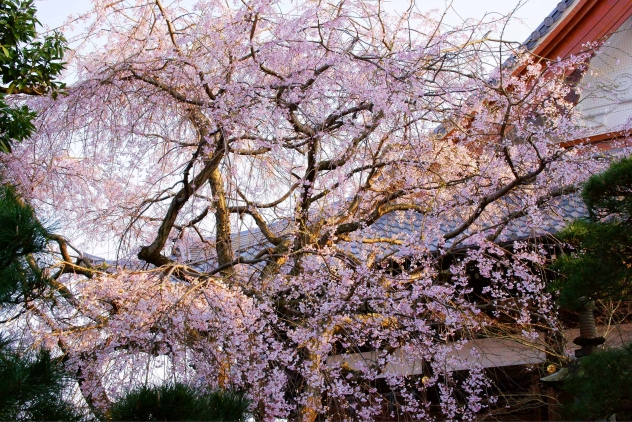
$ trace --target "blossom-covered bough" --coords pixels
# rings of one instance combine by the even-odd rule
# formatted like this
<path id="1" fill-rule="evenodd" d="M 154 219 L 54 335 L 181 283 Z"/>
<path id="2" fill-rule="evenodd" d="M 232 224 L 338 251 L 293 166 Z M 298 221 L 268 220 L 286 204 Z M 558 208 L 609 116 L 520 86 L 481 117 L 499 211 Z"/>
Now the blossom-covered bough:
<path id="1" fill-rule="evenodd" d="M 550 230 L 551 207 L 596 168 L 588 147 L 561 148 L 560 143 L 582 138 L 566 76 L 585 61 L 585 56 L 547 63 L 483 35 L 506 20 L 452 28 L 421 12 L 414 3 L 400 15 L 386 13 L 381 1 L 299 2 L 202 0 L 189 10 L 174 1 L 95 1 L 79 45 L 68 63 L 77 78 L 63 98 L 33 100 L 40 113 L 38 135 L 1 159 L 8 174 L 43 215 L 52 215 L 71 241 L 86 248 L 105 242 L 116 245 L 119 267 L 105 270 L 67 252 L 67 239 L 58 237 L 55 300 L 28 304 L 25 335 L 62 349 L 88 403 L 102 409 L 128 385 L 156 378 L 248 391 L 256 418 L 314 420 L 323 417 L 371 420 L 382 414 L 414 419 L 474 417 L 493 408 L 493 384 L 478 360 L 457 354 L 475 337 L 518 335 L 528 342 L 556 329 L 555 316 L 538 267 L 546 258 L 534 243 L 513 243 L 507 232 L 519 219 L 534 239 Z M 485 279 L 484 289 L 474 292 L 470 281 L 473 269 Z M 514 54 L 511 65 L 500 66 L 508 51 Z M 466 376 L 452 377 L 456 367 Z"/>

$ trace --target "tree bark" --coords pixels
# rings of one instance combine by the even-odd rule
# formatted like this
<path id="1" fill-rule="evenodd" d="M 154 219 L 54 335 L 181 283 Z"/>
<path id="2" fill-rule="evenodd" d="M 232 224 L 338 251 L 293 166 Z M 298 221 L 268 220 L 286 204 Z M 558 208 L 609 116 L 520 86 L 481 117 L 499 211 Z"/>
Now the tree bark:
<path id="1" fill-rule="evenodd" d="M 228 208 L 222 177 L 219 168 L 215 167 L 210 173 L 209 182 L 213 197 L 213 201 L 214 213 L 216 221 L 216 249 L 219 266 L 229 263 L 233 260 L 233 254 L 231 238 L 230 221 L 230 212 Z M 234 272 L 233 268 L 228 268 L 220 272 L 223 276 L 228 277 Z"/>

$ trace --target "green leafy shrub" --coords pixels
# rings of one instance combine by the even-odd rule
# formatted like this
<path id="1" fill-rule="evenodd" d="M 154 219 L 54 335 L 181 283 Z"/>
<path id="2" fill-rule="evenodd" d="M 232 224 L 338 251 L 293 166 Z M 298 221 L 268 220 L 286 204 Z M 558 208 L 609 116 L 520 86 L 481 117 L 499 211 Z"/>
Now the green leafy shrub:
<path id="1" fill-rule="evenodd" d="M 58 32 L 38 38 L 36 27 L 39 23 L 35 17 L 36 11 L 33 0 L 1 0 L 0 5 L 0 151 L 7 153 L 11 151 L 13 144 L 30 137 L 35 128 L 32 121 L 37 115 L 25 105 L 17 106 L 5 101 L 5 96 L 18 93 L 33 95 L 50 94 L 54 97 L 63 91 L 65 84 L 57 80 L 64 66 L 63 58 L 66 42 L 63 36 Z"/>

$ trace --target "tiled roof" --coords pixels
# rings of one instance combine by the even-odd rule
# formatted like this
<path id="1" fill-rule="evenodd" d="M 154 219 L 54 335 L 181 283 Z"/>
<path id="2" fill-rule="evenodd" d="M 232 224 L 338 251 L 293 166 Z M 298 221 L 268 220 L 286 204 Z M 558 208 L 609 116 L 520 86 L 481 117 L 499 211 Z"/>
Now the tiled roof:
<path id="1" fill-rule="evenodd" d="M 526 48 L 530 50 L 536 45 L 539 39 L 549 32 L 549 31 L 555 24 L 563 14 L 565 10 L 569 8 L 575 0 L 562 0 L 557 4 L 555 8 L 543 21 L 524 43 L 523 43 Z"/>
<path id="2" fill-rule="evenodd" d="M 505 228 L 497 240 L 502 242 L 520 240 L 556 233 L 572 220 L 587 216 L 587 209 L 577 195 L 567 195 L 550 203 L 541 216 L 537 225 L 533 224 L 533 218 L 529 215 L 512 220 Z M 406 240 L 421 235 L 425 222 L 425 215 L 420 213 L 406 212 L 395 212 L 383 216 L 372 225 L 358 233 L 357 239 L 374 238 L 389 238 L 399 240 Z M 232 237 L 233 249 L 236 255 L 251 260 L 262 248 L 271 246 L 258 228 L 254 228 L 236 233 Z M 198 242 L 190 244 L 182 257 L 188 262 L 210 267 L 214 265 L 215 253 L 213 241 L 206 243 Z M 455 229 L 463 219 L 454 214 L 452 219 L 440 223 L 438 236 L 427 243 L 431 252 L 438 250 L 441 236 Z M 339 246 L 357 257 L 362 257 L 365 252 L 374 248 L 374 244 L 367 245 L 360 240 L 353 240 L 339 244 Z M 269 225 L 271 231 L 277 236 L 292 234 L 293 224 L 287 220 L 279 220 Z M 382 242 L 381 246 L 384 256 L 399 252 L 398 244 Z M 479 230 L 490 227 L 493 223 L 483 223 L 473 228 Z M 448 247 L 453 244 L 449 241 L 444 245 Z"/>

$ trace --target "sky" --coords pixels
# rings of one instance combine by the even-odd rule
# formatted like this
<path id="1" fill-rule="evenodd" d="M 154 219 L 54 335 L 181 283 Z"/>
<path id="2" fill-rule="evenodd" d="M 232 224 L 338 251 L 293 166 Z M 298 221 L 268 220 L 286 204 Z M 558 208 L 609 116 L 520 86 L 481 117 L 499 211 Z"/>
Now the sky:
<path id="1" fill-rule="evenodd" d="M 421 10 L 427 10 L 438 9 L 442 11 L 451 6 L 448 16 L 448 23 L 458 23 L 460 19 L 465 19 L 469 18 L 480 19 L 487 13 L 495 13 L 506 14 L 522 3 L 515 15 L 519 20 L 509 27 L 503 38 L 509 41 L 525 41 L 528 37 L 555 7 L 558 2 L 549 0 L 454 0 L 450 2 L 442 0 L 416 0 Z M 69 14 L 77 14 L 87 10 L 90 6 L 90 0 L 37 0 L 38 17 L 42 24 L 55 28 L 62 24 Z M 388 0 L 384 2 L 395 10 L 402 7 L 404 0 Z"/>

